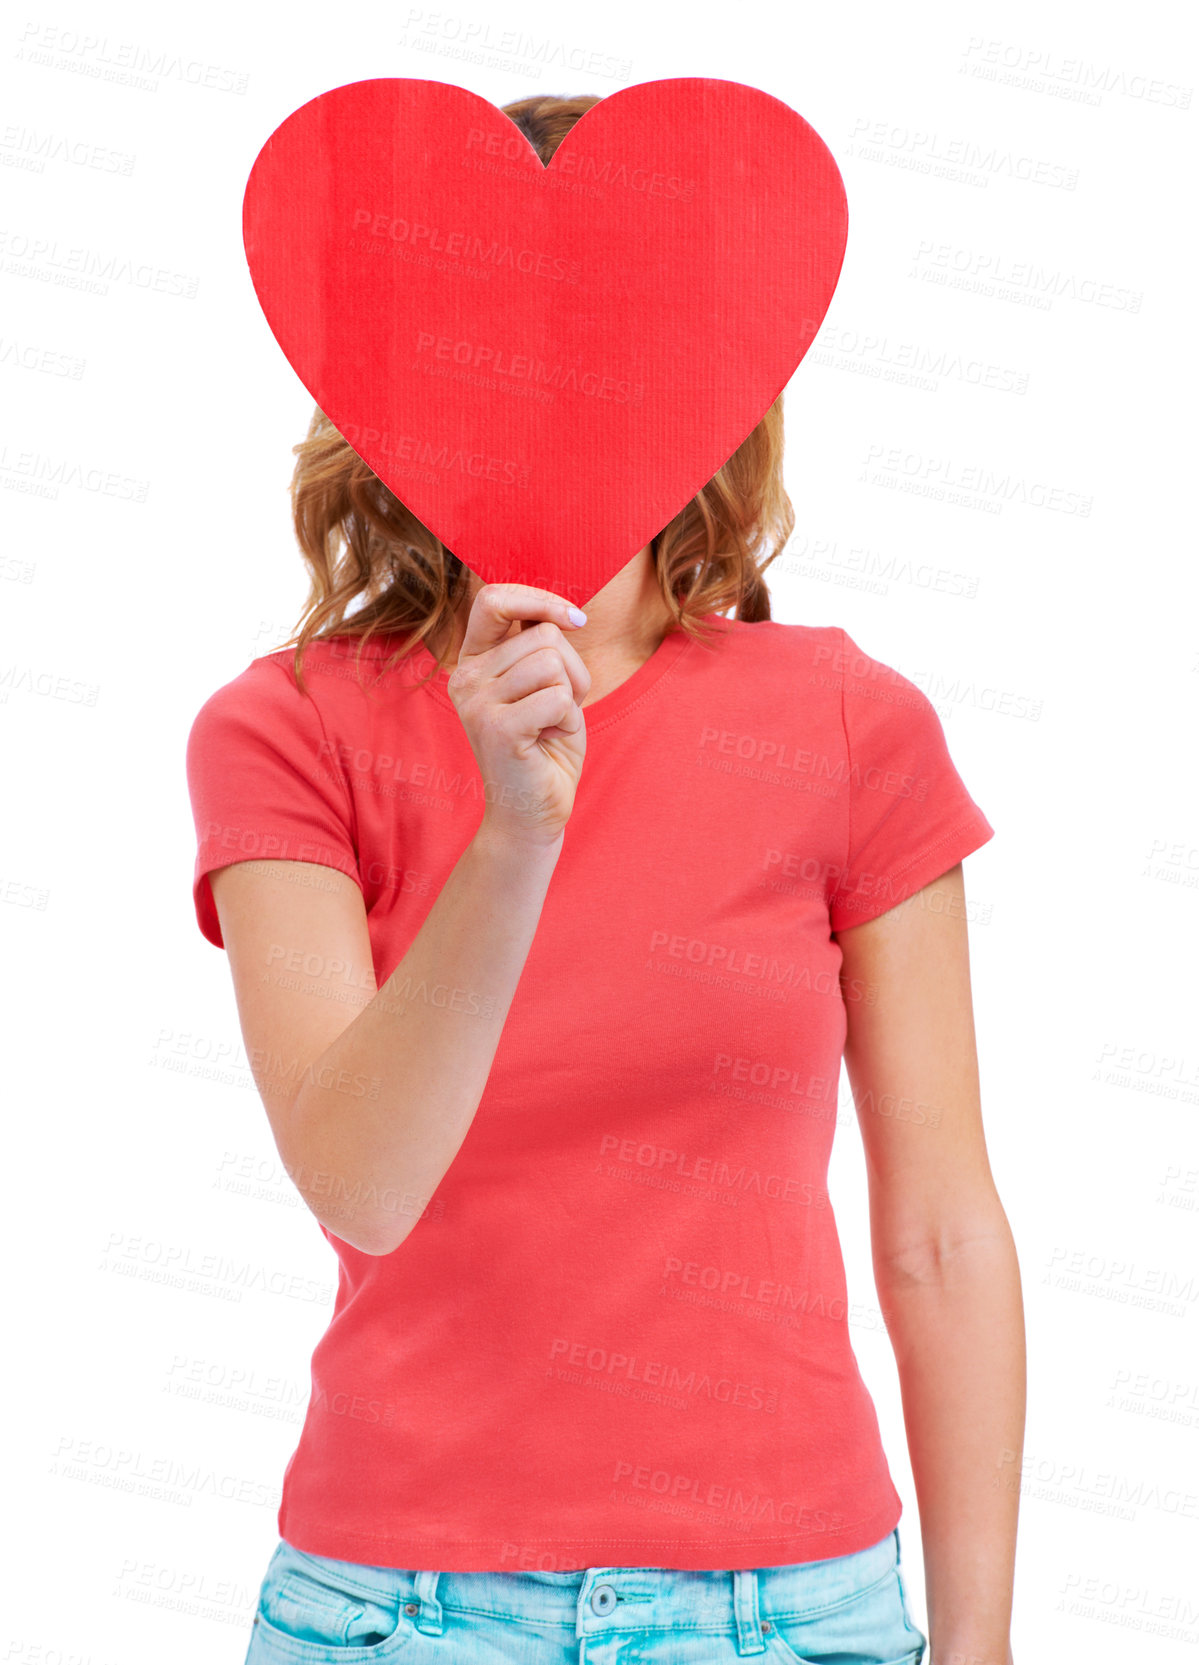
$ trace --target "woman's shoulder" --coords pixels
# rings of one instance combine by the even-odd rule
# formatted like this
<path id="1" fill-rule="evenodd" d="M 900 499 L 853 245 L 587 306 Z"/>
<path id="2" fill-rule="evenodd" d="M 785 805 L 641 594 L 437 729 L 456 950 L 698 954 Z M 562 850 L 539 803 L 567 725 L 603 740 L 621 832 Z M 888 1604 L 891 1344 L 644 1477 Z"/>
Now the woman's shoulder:
<path id="1" fill-rule="evenodd" d="M 755 689 L 759 697 L 778 700 L 802 696 L 800 706 L 807 721 L 819 718 L 864 723 L 869 712 L 880 722 L 885 715 L 892 723 L 929 722 L 932 708 L 922 689 L 887 659 L 877 657 L 843 626 L 837 624 L 793 623 L 771 619 L 758 621 L 720 621 L 732 624 L 725 639 L 728 667 L 741 685 Z"/>
<path id="2" fill-rule="evenodd" d="M 771 653 L 782 659 L 804 663 L 816 674 L 854 689 L 864 682 L 875 683 L 881 680 L 908 687 L 908 681 L 889 661 L 876 657 L 840 624 L 791 623 L 771 619 L 760 621 L 734 621 L 734 640 L 739 641 L 745 653 Z"/>
<path id="3" fill-rule="evenodd" d="M 226 686 L 268 690 L 285 686 L 299 692 L 301 687 L 317 696 L 323 689 L 332 694 L 348 686 L 372 688 L 408 662 L 416 663 L 417 654 L 403 654 L 408 637 L 396 631 L 365 636 L 341 634 L 312 638 L 298 655 L 295 643 L 275 648 L 253 658 Z"/>
<path id="4" fill-rule="evenodd" d="M 706 615 L 706 621 L 728 634 L 730 639 L 759 644 L 777 643 L 781 646 L 812 640 L 827 635 L 840 636 L 840 626 L 799 622 L 788 622 L 772 618 L 757 620 L 736 619 L 713 613 Z"/>
<path id="5" fill-rule="evenodd" d="M 403 651 L 411 639 L 408 633 L 396 631 L 375 632 L 368 636 L 344 632 L 310 638 L 299 657 L 304 675 L 333 676 L 340 680 L 346 666 L 352 672 L 360 666 L 366 676 L 376 677 L 404 655 Z M 254 659 L 246 669 L 251 670 L 262 665 L 280 665 L 293 675 L 298 650 L 294 642 L 269 651 Z"/>
<path id="6" fill-rule="evenodd" d="M 722 637 L 734 657 L 761 666 L 770 662 L 790 671 L 800 668 L 812 671 L 832 662 L 843 650 L 845 634 L 840 626 L 768 619 L 755 621 L 718 619 L 716 624 L 729 627 Z"/>
<path id="7" fill-rule="evenodd" d="M 386 638 L 376 635 L 368 639 L 346 635 L 313 638 L 304 648 L 298 674 L 294 643 L 257 656 L 212 689 L 197 710 L 193 723 L 194 732 L 248 727 L 263 728 L 290 727 L 307 733 L 347 725 L 357 729 L 379 703 L 379 694 L 394 687 L 396 676 L 411 680 L 416 674 L 416 660 L 406 659 L 393 663 L 396 651 L 404 646 L 404 639 L 393 634 Z"/>

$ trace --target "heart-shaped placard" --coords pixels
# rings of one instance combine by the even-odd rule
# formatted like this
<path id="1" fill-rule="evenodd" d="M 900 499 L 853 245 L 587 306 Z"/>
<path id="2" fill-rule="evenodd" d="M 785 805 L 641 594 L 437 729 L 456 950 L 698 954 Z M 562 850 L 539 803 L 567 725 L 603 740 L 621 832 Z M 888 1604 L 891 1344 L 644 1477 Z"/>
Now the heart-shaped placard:
<path id="1" fill-rule="evenodd" d="M 848 233 L 845 189 L 834 159 L 811 125 L 777 98 L 738 82 L 689 77 L 630 85 L 600 100 L 575 123 L 546 167 L 511 119 L 473 92 L 433 80 L 379 78 L 339 86 L 300 106 L 270 136 L 250 171 L 243 207 L 243 239 L 256 294 L 280 347 L 312 397 L 365 462 L 440 540 L 486 582 L 513 580 L 552 589 L 583 605 L 685 506 L 744 440 L 784 388 L 821 325 L 839 277 Z"/>

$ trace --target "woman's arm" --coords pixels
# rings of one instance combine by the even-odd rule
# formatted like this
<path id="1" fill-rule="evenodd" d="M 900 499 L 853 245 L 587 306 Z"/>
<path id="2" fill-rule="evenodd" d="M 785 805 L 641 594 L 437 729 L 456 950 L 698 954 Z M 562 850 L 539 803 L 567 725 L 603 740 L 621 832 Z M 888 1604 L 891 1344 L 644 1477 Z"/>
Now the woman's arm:
<path id="1" fill-rule="evenodd" d="M 356 882 L 338 871 L 283 860 L 237 863 L 212 872 L 212 890 L 233 977 L 242 1032 L 280 1155 L 308 1207 L 328 1229 L 367 1254 L 391 1254 L 412 1230 L 463 1143 L 479 1105 L 562 846 L 513 841 L 483 825 L 465 848 L 402 960 L 380 990 L 376 988 L 365 904 Z"/>
<path id="2" fill-rule="evenodd" d="M 447 690 L 478 763 L 485 804 L 479 826 L 447 878 L 398 966 L 377 988 L 364 894 L 353 878 L 333 868 L 285 860 L 236 861 L 212 871 L 209 882 L 233 976 L 242 1031 L 280 1155 L 307 1205 L 326 1228 L 367 1254 L 390 1254 L 406 1239 L 465 1139 L 489 1079 L 500 1037 L 531 946 L 563 842 L 585 754 L 586 728 L 579 702 L 590 690 L 592 676 L 554 618 L 574 629 L 585 618 L 563 598 L 527 585 L 485 585 L 476 593 Z"/>
<path id="3" fill-rule="evenodd" d="M 896 1358 L 922 1533 L 932 1665 L 1008 1665 L 1025 1403 L 1025 1344 L 1021 1282 L 1013 1238 L 991 1174 L 983 1132 L 973 1018 L 962 869 L 960 864 L 908 900 L 871 921 L 837 933 L 845 975 L 871 987 L 874 999 L 849 1002 L 845 1060 L 862 1131 L 868 1174 L 873 1267 L 880 1304 Z"/>

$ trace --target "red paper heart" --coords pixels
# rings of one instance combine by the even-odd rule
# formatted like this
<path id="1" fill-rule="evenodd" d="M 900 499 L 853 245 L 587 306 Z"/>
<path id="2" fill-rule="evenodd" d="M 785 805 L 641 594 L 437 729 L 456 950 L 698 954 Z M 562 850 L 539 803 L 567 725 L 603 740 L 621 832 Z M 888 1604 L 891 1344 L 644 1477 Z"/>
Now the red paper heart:
<path id="1" fill-rule="evenodd" d="M 471 91 L 432 80 L 380 78 L 343 85 L 310 100 L 283 121 L 259 152 L 242 204 L 244 242 L 255 291 L 278 344 L 313 398 L 367 464 L 442 542 L 484 580 L 535 583 L 585 603 L 688 503 L 743 441 L 786 385 L 824 318 L 840 273 L 848 230 L 844 186 L 834 159 L 811 125 L 777 98 L 737 82 L 690 77 L 630 85 L 599 101 L 567 133 L 547 169 L 509 117 Z"/>

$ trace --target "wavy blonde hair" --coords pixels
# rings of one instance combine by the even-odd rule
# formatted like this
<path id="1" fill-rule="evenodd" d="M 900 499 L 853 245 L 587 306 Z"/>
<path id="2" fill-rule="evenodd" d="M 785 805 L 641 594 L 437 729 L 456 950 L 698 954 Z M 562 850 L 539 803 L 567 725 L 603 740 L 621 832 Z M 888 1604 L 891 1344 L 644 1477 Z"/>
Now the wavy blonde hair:
<path id="1" fill-rule="evenodd" d="M 303 655 L 310 641 L 339 637 L 359 638 L 357 663 L 368 640 L 377 633 L 401 632 L 408 638 L 392 657 L 393 664 L 429 638 L 452 641 L 454 618 L 469 593 L 471 573 L 378 478 L 317 406 L 305 439 L 292 449 L 296 459 L 290 491 L 294 529 L 309 577 L 309 592 L 295 631 L 280 648 L 295 646 L 294 669 L 303 690 Z M 791 536 L 795 515 L 782 481 L 783 415 L 781 394 L 748 436 L 702 490 L 656 535 L 651 544 L 659 586 L 677 627 L 697 638 L 707 636 L 703 614 L 736 611 L 737 618 L 751 622 L 770 618 L 770 598 L 763 574 Z M 599 99 L 594 94 L 574 97 L 533 96 L 501 107 L 547 164 L 567 132 Z M 449 663 L 435 653 L 433 675 Z"/>

